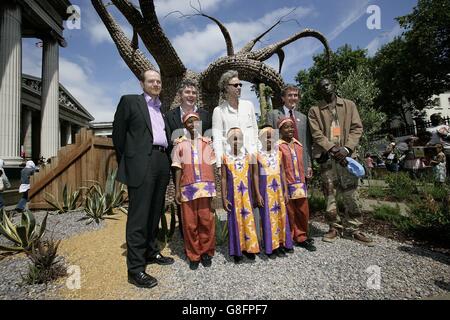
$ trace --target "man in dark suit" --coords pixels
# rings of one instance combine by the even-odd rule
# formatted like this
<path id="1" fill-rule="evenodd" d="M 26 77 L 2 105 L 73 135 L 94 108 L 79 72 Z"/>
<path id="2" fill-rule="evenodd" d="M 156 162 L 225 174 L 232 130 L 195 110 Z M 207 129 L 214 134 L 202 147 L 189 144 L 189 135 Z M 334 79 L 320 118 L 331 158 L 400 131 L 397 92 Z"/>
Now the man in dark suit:
<path id="1" fill-rule="evenodd" d="M 303 156 L 305 172 L 305 177 L 308 179 L 312 178 L 313 173 L 312 168 L 312 162 L 311 151 L 312 139 L 307 116 L 296 109 L 300 98 L 300 92 L 299 88 L 293 85 L 286 85 L 282 91 L 282 100 L 284 104 L 282 108 L 273 110 L 268 114 L 266 123 L 274 128 L 277 128 L 277 123 L 280 118 L 287 117 L 292 118 L 296 125 L 294 128 L 294 136 L 303 146 Z"/>
<path id="2" fill-rule="evenodd" d="M 162 256 L 159 250 L 156 238 L 158 225 L 164 209 L 165 195 L 170 176 L 170 163 L 168 149 L 170 142 L 170 133 L 167 122 L 160 110 L 161 104 L 159 97 L 161 90 L 161 78 L 159 73 L 151 69 L 142 73 L 140 81 L 144 93 L 140 95 L 128 95 L 122 96 L 114 116 L 113 131 L 113 141 L 118 162 L 118 171 L 117 180 L 128 186 L 129 206 L 126 230 L 128 281 L 136 286 L 150 288 L 157 285 L 157 280 L 144 271 L 147 264 L 156 263 L 162 265 L 172 264 L 174 259 Z"/>
<path id="3" fill-rule="evenodd" d="M 197 83 L 188 79 L 183 81 L 182 82 L 178 90 L 178 94 L 182 104 L 178 107 L 168 111 L 166 114 L 167 121 L 172 134 L 172 140 L 178 138 L 184 134 L 184 127 L 182 120 L 183 115 L 192 112 L 198 113 L 200 115 L 202 135 L 204 135 L 207 130 L 211 129 L 212 124 L 211 115 L 207 110 L 200 108 L 196 105 L 198 96 L 198 88 Z"/>
<path id="4" fill-rule="evenodd" d="M 181 102 L 181 106 L 168 111 L 166 114 L 167 121 L 170 129 L 172 142 L 176 139 L 185 134 L 184 127 L 182 121 L 182 117 L 186 114 L 194 112 L 200 115 L 201 127 L 202 136 L 206 131 L 210 130 L 212 125 L 212 120 L 210 114 L 207 110 L 200 108 L 196 105 L 198 94 L 198 86 L 196 82 L 187 78 L 186 80 L 182 81 L 178 90 L 178 95 Z M 179 205 L 177 205 L 177 213 L 179 224 L 179 229 L 182 236 L 182 227 L 181 210 Z M 173 171 L 172 177 L 175 185 L 175 172 Z"/>

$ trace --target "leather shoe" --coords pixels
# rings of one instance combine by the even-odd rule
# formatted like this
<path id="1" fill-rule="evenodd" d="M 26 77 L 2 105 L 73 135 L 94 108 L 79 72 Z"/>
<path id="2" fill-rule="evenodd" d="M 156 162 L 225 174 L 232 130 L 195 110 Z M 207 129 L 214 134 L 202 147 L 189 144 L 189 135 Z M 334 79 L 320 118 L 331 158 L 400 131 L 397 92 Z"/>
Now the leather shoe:
<path id="1" fill-rule="evenodd" d="M 170 257 L 165 257 L 160 254 L 157 254 L 156 256 L 148 258 L 147 261 L 148 264 L 156 264 L 154 263 L 161 265 L 169 265 L 174 263 L 174 259 Z"/>
<path id="2" fill-rule="evenodd" d="M 276 249 L 275 252 L 276 256 L 282 258 L 287 256 L 285 252 L 280 248 Z"/>
<path id="3" fill-rule="evenodd" d="M 191 270 L 197 270 L 199 266 L 200 261 L 190 261 L 190 264 L 189 265 Z"/>
<path id="4" fill-rule="evenodd" d="M 201 258 L 201 262 L 204 267 L 210 267 L 212 264 L 212 257 L 207 254 L 203 254 Z"/>
<path id="5" fill-rule="evenodd" d="M 274 260 L 276 259 L 276 255 L 274 251 L 273 253 L 269 254 L 267 254 L 268 258 Z"/>
<path id="6" fill-rule="evenodd" d="M 243 253 L 249 260 L 254 261 L 256 257 L 254 253 L 249 253 L 244 251 Z"/>
<path id="7" fill-rule="evenodd" d="M 307 250 L 312 252 L 317 250 L 317 249 L 311 241 L 305 240 L 307 241 L 299 242 L 301 243 L 296 243 L 294 244 L 298 247 L 301 247 Z"/>
<path id="8" fill-rule="evenodd" d="M 157 285 L 158 284 L 158 280 L 144 272 L 134 273 L 130 273 L 129 271 L 128 276 L 128 281 L 129 283 L 141 288 L 151 288 Z"/>
<path id="9" fill-rule="evenodd" d="M 241 256 L 234 256 L 233 259 L 234 259 L 234 263 L 237 264 L 242 264 L 243 262 L 243 257 Z"/>
<path id="10" fill-rule="evenodd" d="M 289 248 L 283 247 L 283 251 L 286 253 L 292 254 L 293 252 L 294 254 L 294 248 Z"/>

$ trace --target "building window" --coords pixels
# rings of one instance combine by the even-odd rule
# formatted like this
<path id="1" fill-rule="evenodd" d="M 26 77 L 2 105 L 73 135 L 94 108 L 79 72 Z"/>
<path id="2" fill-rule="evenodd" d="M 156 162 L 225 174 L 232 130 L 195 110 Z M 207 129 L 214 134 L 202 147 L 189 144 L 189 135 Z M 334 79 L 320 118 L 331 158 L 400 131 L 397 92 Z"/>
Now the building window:
<path id="1" fill-rule="evenodd" d="M 435 98 L 433 101 L 433 105 L 437 107 L 438 107 L 442 106 L 440 104 L 440 98 Z M 449 100 L 450 102 L 450 97 Z"/>

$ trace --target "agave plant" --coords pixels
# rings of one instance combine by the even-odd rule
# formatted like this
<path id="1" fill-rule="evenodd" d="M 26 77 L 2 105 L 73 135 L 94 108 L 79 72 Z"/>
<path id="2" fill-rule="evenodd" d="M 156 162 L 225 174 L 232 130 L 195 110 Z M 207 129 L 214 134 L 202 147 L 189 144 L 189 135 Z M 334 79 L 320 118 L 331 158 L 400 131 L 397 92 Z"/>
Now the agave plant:
<path id="1" fill-rule="evenodd" d="M 158 229 L 158 232 L 157 237 L 160 243 L 162 248 L 164 248 L 165 247 L 167 243 L 171 241 L 175 232 L 176 222 L 175 203 L 171 203 L 167 205 L 163 214 L 161 217 L 161 228 Z M 169 212 L 170 210 L 170 227 L 168 227 L 167 221 L 166 212 Z"/>
<path id="2" fill-rule="evenodd" d="M 216 240 L 216 245 L 220 246 L 226 244 L 226 243 L 228 236 L 228 226 L 226 221 L 222 221 L 219 217 L 216 212 L 214 212 L 215 220 Z"/>
<path id="3" fill-rule="evenodd" d="M 33 264 L 29 264 L 29 268 L 27 276 L 22 278 L 25 284 L 40 284 L 49 282 L 67 274 L 67 269 L 60 258 L 57 253 L 61 240 L 56 241 L 52 238 L 44 241 L 39 240 L 32 246 L 32 250 L 26 254 Z"/>
<path id="4" fill-rule="evenodd" d="M 85 204 L 85 217 L 81 218 L 81 220 L 88 220 L 86 224 L 89 224 L 93 222 L 100 223 L 100 220 L 106 219 L 110 213 L 110 209 L 107 204 L 106 195 L 102 189 L 99 185 L 94 184 L 88 191 L 86 195 Z"/>
<path id="5" fill-rule="evenodd" d="M 106 199 L 107 205 L 111 211 L 115 208 L 118 208 L 124 211 L 123 204 L 125 200 L 126 189 L 124 185 L 119 183 L 116 181 L 117 169 L 116 169 L 109 173 L 106 183 L 105 188 Z"/>
<path id="6" fill-rule="evenodd" d="M 51 198 L 52 199 L 45 199 L 46 202 L 56 209 L 59 214 L 75 210 L 79 207 L 79 199 L 81 195 L 81 190 L 79 190 L 72 192 L 68 191 L 67 185 L 64 185 L 63 192 L 62 197 L 63 195 L 63 202 L 61 203 L 57 200 L 55 196 L 49 193 L 46 193 L 47 196 Z"/>
<path id="7" fill-rule="evenodd" d="M 22 212 L 21 221 L 19 225 L 14 224 L 5 212 L 3 212 L 2 219 L 0 226 L 0 233 L 15 244 L 11 246 L 0 245 L 0 251 L 15 252 L 30 251 L 34 243 L 40 239 L 45 232 L 48 214 L 46 214 L 40 226 L 36 226 L 36 220 L 33 214 L 28 211 Z"/>
<path id="8" fill-rule="evenodd" d="M 100 198 L 103 194 L 105 197 L 106 205 L 106 209 L 109 214 L 113 214 L 113 209 L 118 209 L 126 214 L 128 213 L 126 209 L 122 206 L 126 199 L 126 189 L 124 185 L 117 182 L 115 180 L 117 174 L 117 170 L 114 170 L 109 173 L 104 189 L 98 181 L 92 180 L 85 181 L 92 183 L 91 188 L 84 187 L 81 189 L 88 189 L 86 196 L 92 196 L 94 191 Z"/>

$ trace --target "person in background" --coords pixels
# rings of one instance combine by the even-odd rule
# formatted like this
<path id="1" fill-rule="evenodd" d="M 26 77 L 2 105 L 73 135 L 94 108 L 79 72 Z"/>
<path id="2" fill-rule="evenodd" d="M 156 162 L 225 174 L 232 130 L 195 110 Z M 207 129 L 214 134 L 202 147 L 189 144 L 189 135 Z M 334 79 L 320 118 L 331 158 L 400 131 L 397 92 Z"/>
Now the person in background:
<path id="1" fill-rule="evenodd" d="M 389 142 L 384 152 L 383 153 L 383 158 L 385 159 L 385 163 L 386 169 L 387 170 L 394 173 L 399 171 L 399 159 L 401 155 L 401 154 L 397 147 L 394 136 L 390 134 L 387 137 L 387 138 Z"/>
<path id="2" fill-rule="evenodd" d="M 287 212 L 289 219 L 290 229 L 295 246 L 304 248 L 309 251 L 317 251 L 313 243 L 313 239 L 308 238 L 309 216 L 309 208 L 307 194 L 306 178 L 304 173 L 303 146 L 298 140 L 294 138 L 295 124 L 293 120 L 289 117 L 279 118 L 277 126 L 280 133 L 279 147 L 284 174 L 285 179 L 283 179 L 287 185 L 288 196 L 289 200 L 287 203 Z"/>
<path id="3" fill-rule="evenodd" d="M 222 156 L 221 167 L 222 199 L 224 208 L 228 214 L 229 255 L 233 257 L 235 263 L 238 264 L 242 263 L 244 254 L 249 260 L 255 260 L 255 254 L 259 253 L 260 249 L 254 215 L 252 201 L 253 197 L 252 192 L 252 163 L 256 162 L 250 158 L 254 156 L 247 152 L 244 146 L 243 141 L 244 136 L 240 128 L 231 128 L 227 134 L 227 139 L 228 143 Z"/>
<path id="4" fill-rule="evenodd" d="M 430 116 L 430 119 L 432 127 L 425 129 L 432 134 L 430 144 L 431 145 L 441 144 L 443 147 L 443 151 L 446 157 L 446 173 L 448 174 L 450 171 L 450 126 L 446 125 L 444 120 L 439 113 L 435 113 Z"/>
<path id="5" fill-rule="evenodd" d="M 239 78 L 238 72 L 234 70 L 228 70 L 222 74 L 219 80 L 218 85 L 221 94 L 222 102 L 213 110 L 212 123 L 213 145 L 217 160 L 216 164 L 217 168 L 221 168 L 221 162 L 225 147 L 227 143 L 227 134 L 231 128 L 240 128 L 243 135 L 243 146 L 248 153 L 253 155 L 257 152 L 258 132 L 258 128 L 255 111 L 255 107 L 251 101 L 240 98 L 243 84 Z M 256 225 L 258 240 L 261 241 L 260 232 L 260 224 L 259 211 L 256 205 L 255 199 L 251 199 L 253 205 L 255 206 L 253 210 Z"/>
<path id="6" fill-rule="evenodd" d="M 365 157 L 365 164 L 367 171 L 367 177 L 370 179 L 372 179 L 372 170 L 374 167 L 374 162 L 373 158 L 372 158 L 370 153 L 367 153 Z"/>
<path id="7" fill-rule="evenodd" d="M 206 131 L 210 130 L 212 125 L 212 121 L 210 113 L 197 105 L 199 91 L 197 82 L 187 79 L 181 82 L 177 93 L 181 103 L 179 107 L 169 110 L 166 114 L 167 121 L 171 134 L 171 139 L 172 141 L 185 135 L 187 132 L 182 121 L 183 115 L 194 112 L 198 114 L 200 118 L 201 131 L 200 134 L 204 135 Z M 176 205 L 179 228 L 182 238 L 183 236 L 183 230 L 180 205 Z M 171 169 L 173 182 L 175 186 L 175 171 L 173 167 Z"/>
<path id="8" fill-rule="evenodd" d="M 350 174 L 346 167 L 347 157 L 356 158 L 360 139 L 363 133 L 363 127 L 357 107 L 353 101 L 337 96 L 334 84 L 328 79 L 323 79 L 318 83 L 317 90 L 322 99 L 318 104 L 310 109 L 308 117 L 314 144 L 313 149 L 314 158 L 320 163 L 320 168 L 323 192 L 327 200 L 326 218 L 330 228 L 328 232 L 321 239 L 326 242 L 334 242 L 340 234 L 368 246 L 374 246 L 373 239 L 363 233 L 359 229 L 362 224 L 362 213 L 358 193 L 358 178 Z M 342 195 L 345 209 L 343 216 L 339 216 L 336 200 L 338 194 Z"/>
<path id="9" fill-rule="evenodd" d="M 0 180 L 1 178 L 0 185 L 0 210 L 4 207 L 3 196 L 3 191 L 11 187 L 11 185 L 3 167 L 4 165 L 4 160 L 2 159 L 0 159 Z"/>
<path id="10" fill-rule="evenodd" d="M 28 201 L 28 192 L 30 188 L 30 177 L 35 174 L 36 168 L 35 163 L 31 160 L 26 162 L 26 165 L 24 169 L 22 169 L 21 174 L 21 184 L 19 188 L 19 193 L 23 194 L 17 205 L 15 209 L 19 213 L 24 211 L 27 203 Z"/>
<path id="11" fill-rule="evenodd" d="M 277 124 L 280 118 L 289 117 L 295 122 L 294 131 L 294 137 L 303 145 L 304 174 L 307 180 L 313 177 L 311 147 L 312 139 L 307 116 L 298 110 L 298 105 L 301 98 L 301 94 L 300 90 L 296 85 L 288 84 L 281 91 L 282 100 L 284 104 L 281 108 L 272 110 L 267 116 L 267 124 L 273 128 L 277 128 Z"/>
<path id="12" fill-rule="evenodd" d="M 433 168 L 434 177 L 435 183 L 439 185 L 443 185 L 445 183 L 446 179 L 446 159 L 443 148 L 442 144 L 436 144 L 435 146 L 437 150 L 437 155 L 431 160 L 430 164 Z"/>
<path id="13" fill-rule="evenodd" d="M 413 136 L 406 139 L 405 142 L 408 146 L 408 149 L 404 153 L 400 159 L 400 162 L 403 163 L 402 169 L 407 172 L 413 180 L 419 178 L 419 170 L 424 169 L 424 163 L 422 157 L 416 155 L 414 148 L 420 144 L 419 137 Z"/>
<path id="14" fill-rule="evenodd" d="M 293 252 L 293 245 L 286 205 L 289 201 L 286 181 L 282 167 L 281 154 L 278 147 L 275 130 L 271 127 L 265 127 L 259 131 L 260 147 L 257 156 L 257 164 L 254 164 L 253 174 L 257 201 L 261 218 L 261 222 L 263 234 L 263 245 L 265 254 L 271 259 L 278 257 L 286 257 L 285 252 Z"/>
<path id="15" fill-rule="evenodd" d="M 174 259 L 161 254 L 157 238 L 158 227 L 164 209 L 166 189 L 170 179 L 170 155 L 168 151 L 170 144 L 170 131 L 166 118 L 161 111 L 162 104 L 159 98 L 162 88 L 161 76 L 159 72 L 154 70 L 146 70 L 140 74 L 140 84 L 144 93 L 140 95 L 122 95 L 114 116 L 112 137 L 118 163 L 117 180 L 128 186 L 129 205 L 126 228 L 128 282 L 138 287 L 151 288 L 157 285 L 158 280 L 146 273 L 146 264 L 170 265 L 174 263 Z"/>
<path id="16" fill-rule="evenodd" d="M 196 127 L 200 125 L 200 118 L 199 114 L 191 112 L 183 115 L 183 122 L 188 133 L 182 137 L 175 140 L 175 147 L 172 154 L 172 166 L 175 171 L 175 183 L 176 193 L 175 200 L 177 204 L 181 206 L 181 213 L 185 251 L 190 263 L 190 270 L 196 270 L 201 261 L 204 267 L 210 267 L 215 250 L 215 221 L 211 204 L 212 199 L 216 194 L 214 174 L 214 164 L 216 160 L 212 148 L 210 139 L 202 136 Z"/>

